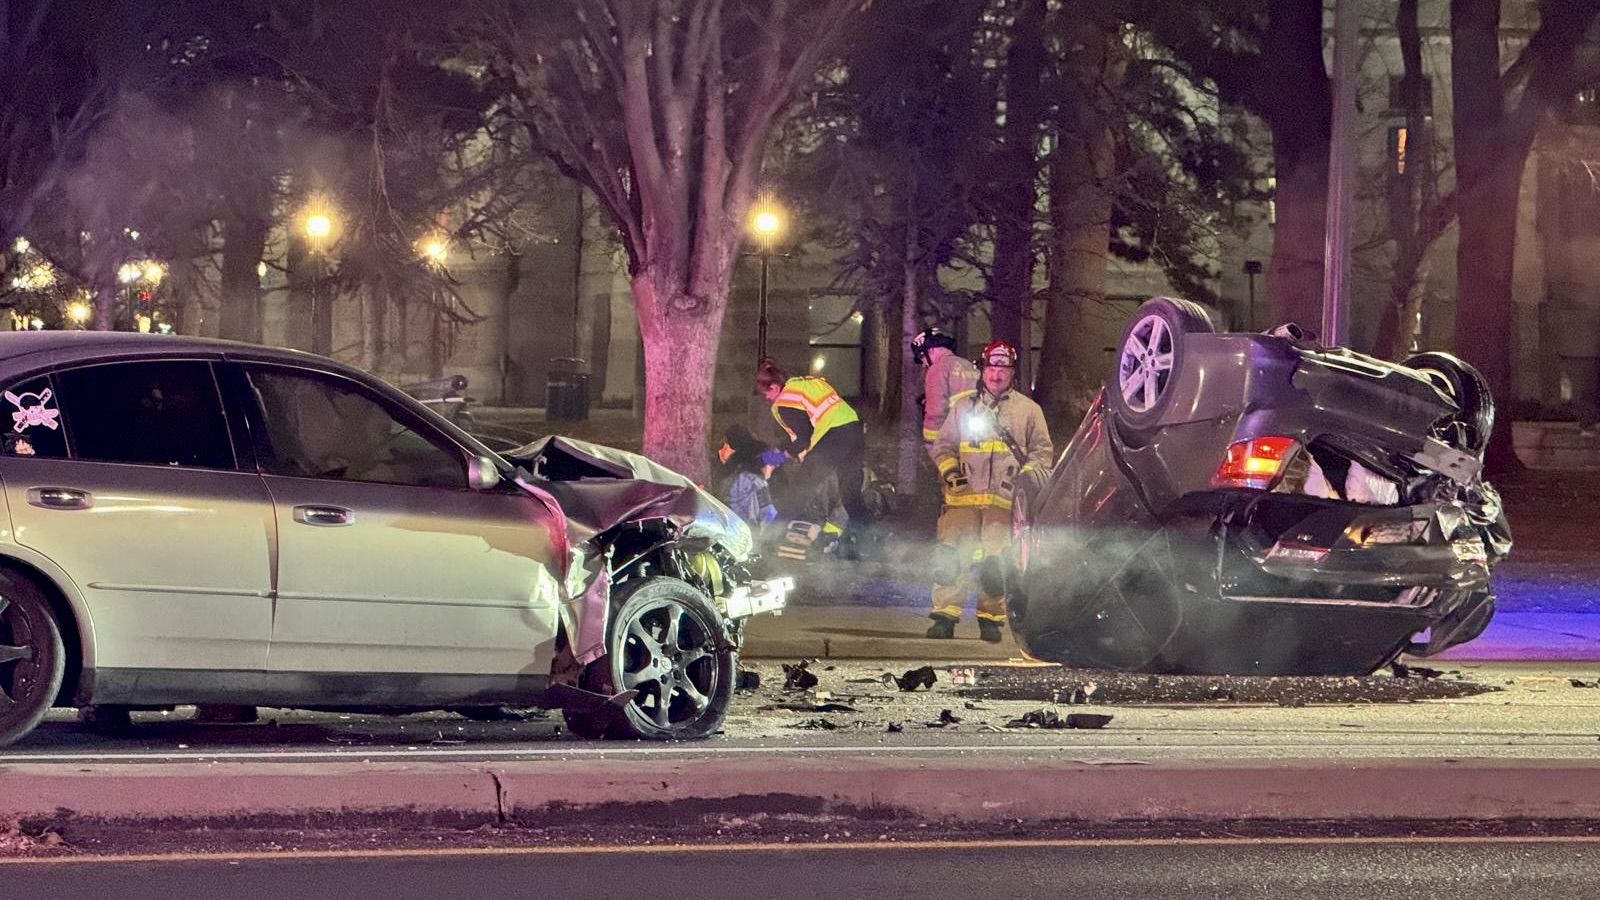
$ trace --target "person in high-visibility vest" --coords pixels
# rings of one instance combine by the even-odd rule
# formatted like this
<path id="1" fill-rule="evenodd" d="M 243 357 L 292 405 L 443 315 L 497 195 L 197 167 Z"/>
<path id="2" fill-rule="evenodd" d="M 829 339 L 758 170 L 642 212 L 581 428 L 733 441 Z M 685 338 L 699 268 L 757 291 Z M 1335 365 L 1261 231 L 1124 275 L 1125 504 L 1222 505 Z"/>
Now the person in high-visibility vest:
<path id="1" fill-rule="evenodd" d="M 944 506 L 936 528 L 942 553 L 953 554 L 956 567 L 952 583 L 935 583 L 932 590 L 931 626 L 926 633 L 928 638 L 951 639 L 968 595 L 976 593 L 980 639 L 998 643 L 1006 617 L 1004 597 L 988 593 L 977 575 L 978 563 L 1003 552 L 1012 534 L 1012 500 L 1018 478 L 1030 470 L 1050 468 L 1054 448 L 1039 404 L 1012 388 L 1018 357 L 1015 346 L 995 340 L 983 348 L 981 381 L 975 393 L 956 399 L 929 450 L 944 483 Z"/>
<path id="2" fill-rule="evenodd" d="M 784 515 L 803 519 L 809 506 L 816 501 L 830 475 L 835 476 L 850 528 L 858 529 L 866 525 L 869 518 L 862 500 L 863 468 L 865 449 L 864 428 L 856 412 L 824 378 L 813 376 L 792 377 L 772 359 L 761 360 L 756 377 L 758 391 L 772 404 L 772 413 L 789 441 L 782 449 L 801 462 L 797 471 L 790 475 L 787 502 L 779 505 Z M 840 522 L 828 521 L 823 530 L 835 534 L 844 531 Z"/>

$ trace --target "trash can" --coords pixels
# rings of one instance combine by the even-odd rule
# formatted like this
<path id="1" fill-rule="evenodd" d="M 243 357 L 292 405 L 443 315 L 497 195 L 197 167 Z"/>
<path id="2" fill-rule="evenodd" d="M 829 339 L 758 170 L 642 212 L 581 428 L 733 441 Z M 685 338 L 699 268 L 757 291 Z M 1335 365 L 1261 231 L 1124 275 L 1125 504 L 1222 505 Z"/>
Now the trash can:
<path id="1" fill-rule="evenodd" d="M 589 412 L 589 375 L 585 360 L 578 358 L 556 358 L 551 360 L 547 381 L 546 420 L 575 421 L 587 420 Z"/>

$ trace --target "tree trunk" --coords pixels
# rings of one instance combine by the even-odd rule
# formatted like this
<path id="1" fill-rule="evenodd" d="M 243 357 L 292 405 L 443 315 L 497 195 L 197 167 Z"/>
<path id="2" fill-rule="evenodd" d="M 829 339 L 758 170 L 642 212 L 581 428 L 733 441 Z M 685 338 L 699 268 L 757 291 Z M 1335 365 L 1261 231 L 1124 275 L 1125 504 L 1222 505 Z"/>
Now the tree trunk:
<path id="1" fill-rule="evenodd" d="M 1526 148 L 1506 146 L 1499 41 L 1499 0 L 1452 0 L 1451 15 L 1454 149 L 1460 197 L 1460 230 L 1457 255 L 1457 303 L 1454 348 L 1485 375 L 1502 412 L 1486 453 L 1486 467 L 1495 472 L 1517 467 L 1510 438 L 1511 379 L 1512 281 L 1519 189 Z"/>
<path id="2" fill-rule="evenodd" d="M 1004 144 L 999 205 L 990 288 L 992 338 L 1015 344 L 1022 356 L 1017 375 L 1018 384 L 1030 384 L 1029 334 L 1034 258 L 1032 242 L 1037 201 L 1037 143 L 1044 110 L 1041 83 L 1045 59 L 1043 34 L 1046 0 L 1017 0 L 1017 11 L 1006 61 Z"/>
<path id="3" fill-rule="evenodd" d="M 1270 102 L 1263 104 L 1263 114 L 1272 131 L 1276 183 L 1274 243 L 1267 275 L 1268 305 L 1274 326 L 1291 320 L 1315 332 L 1320 324 L 1332 108 L 1332 92 L 1323 57 L 1323 0 L 1272 0 L 1270 21 L 1263 50 L 1261 82 L 1270 86 Z"/>
<path id="4" fill-rule="evenodd" d="M 1070 83 L 1061 103 L 1056 145 L 1050 159 L 1051 265 L 1036 394 L 1053 433 L 1059 433 L 1085 411 L 1076 407 L 1076 386 L 1102 375 L 1103 357 L 1094 318 L 1105 302 L 1112 206 L 1111 181 L 1115 159 L 1115 137 L 1103 98 L 1122 84 L 1127 66 L 1117 31 L 1079 20 L 1068 27 L 1068 43 L 1074 48 L 1067 61 Z"/>
<path id="5" fill-rule="evenodd" d="M 718 346 L 726 301 L 726 283 L 720 297 L 690 300 L 682 293 L 681 278 L 646 268 L 632 278 L 632 290 L 639 315 L 644 363 L 644 438 L 642 452 L 655 461 L 702 483 L 709 473 L 707 437 L 709 429 Z M 695 308 L 695 312 L 682 312 L 684 308 Z"/>
<path id="6" fill-rule="evenodd" d="M 229 216 L 223 224 L 224 242 L 221 275 L 220 335 L 225 339 L 259 343 L 262 337 L 262 306 L 258 267 L 263 257 L 270 227 L 270 220 L 249 216 Z"/>
<path id="7" fill-rule="evenodd" d="M 897 353 L 897 365 L 893 370 L 899 382 L 899 445 L 896 488 L 899 497 L 911 497 L 918 489 L 920 468 L 919 459 L 922 455 L 922 409 L 917 398 L 924 392 L 921 366 L 912 359 L 909 352 Z M 914 229 L 908 228 L 907 258 L 902 261 L 903 281 L 897 326 L 899 348 L 905 348 L 922 328 L 920 310 L 916 265 L 909 253 L 915 246 Z"/>
<path id="8" fill-rule="evenodd" d="M 92 321 L 94 330 L 109 331 L 115 328 L 117 297 L 120 289 L 109 285 L 102 285 L 96 289 L 93 301 L 93 312 Z"/>

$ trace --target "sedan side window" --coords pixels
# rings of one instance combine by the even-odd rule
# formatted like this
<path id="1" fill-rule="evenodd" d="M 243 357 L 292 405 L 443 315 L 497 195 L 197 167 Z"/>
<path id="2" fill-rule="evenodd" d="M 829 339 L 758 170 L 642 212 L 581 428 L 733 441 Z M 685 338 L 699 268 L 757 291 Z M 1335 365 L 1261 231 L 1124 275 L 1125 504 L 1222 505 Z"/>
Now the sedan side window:
<path id="1" fill-rule="evenodd" d="M 72 458 L 118 463 L 226 469 L 235 469 L 235 458 L 218 389 L 209 362 L 194 360 L 113 363 L 65 371 L 55 375 L 66 427 L 70 433 Z"/>
<path id="2" fill-rule="evenodd" d="M 466 488 L 465 456 L 457 447 L 440 445 L 409 427 L 354 384 L 301 372 L 254 367 L 248 374 L 260 407 L 265 429 L 257 438 L 257 456 L 265 474 L 429 487 Z"/>

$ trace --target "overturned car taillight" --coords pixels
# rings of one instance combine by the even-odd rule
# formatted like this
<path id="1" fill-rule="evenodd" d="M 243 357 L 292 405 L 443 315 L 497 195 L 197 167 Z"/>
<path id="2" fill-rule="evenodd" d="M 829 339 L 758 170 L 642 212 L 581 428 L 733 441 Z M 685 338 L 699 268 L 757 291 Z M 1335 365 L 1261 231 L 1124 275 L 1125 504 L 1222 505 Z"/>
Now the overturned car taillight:
<path id="1" fill-rule="evenodd" d="M 1269 489 L 1298 443 L 1291 437 L 1269 436 L 1237 441 L 1230 445 L 1223 462 L 1212 479 L 1213 487 Z"/>

